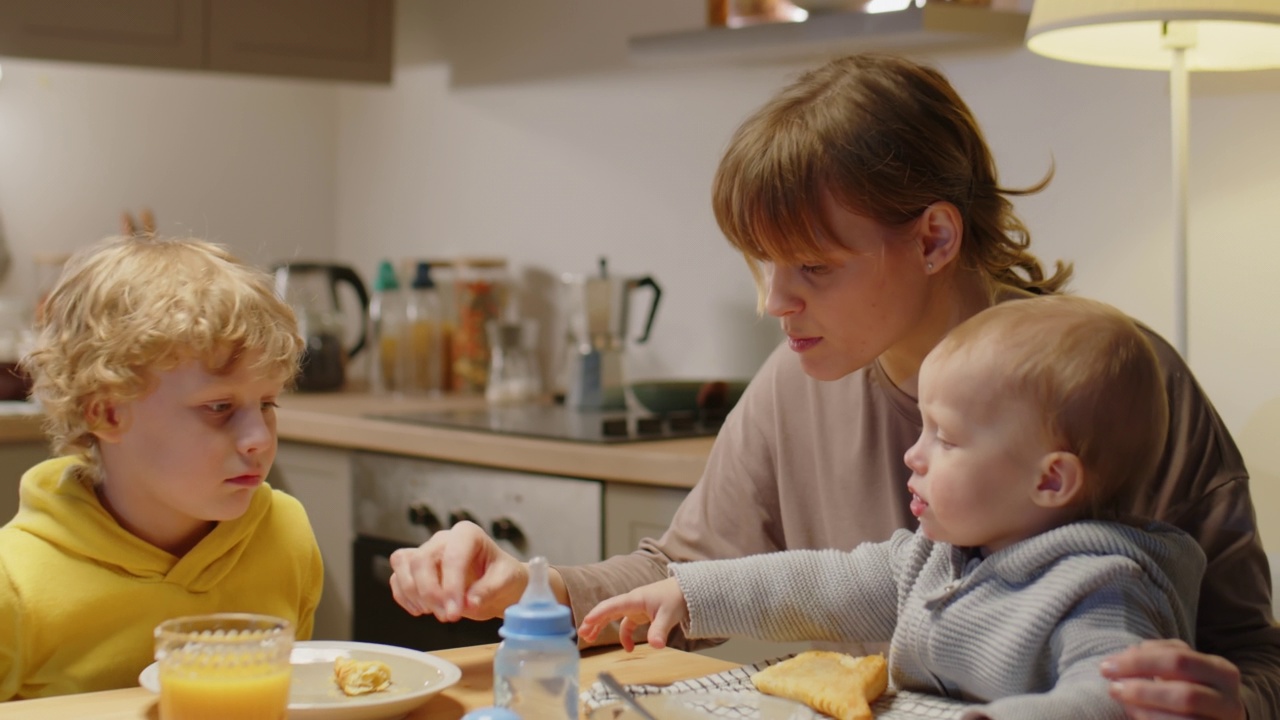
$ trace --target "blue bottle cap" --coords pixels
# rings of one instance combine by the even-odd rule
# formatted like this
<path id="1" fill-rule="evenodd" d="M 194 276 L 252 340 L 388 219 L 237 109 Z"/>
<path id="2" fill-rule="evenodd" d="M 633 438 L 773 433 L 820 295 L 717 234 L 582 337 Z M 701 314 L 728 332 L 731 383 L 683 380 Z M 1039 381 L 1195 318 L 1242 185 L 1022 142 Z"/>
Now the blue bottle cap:
<path id="1" fill-rule="evenodd" d="M 416 264 L 415 276 L 412 282 L 412 288 L 417 289 L 430 289 L 435 287 L 435 283 L 430 274 L 430 263 L 426 262 L 420 262 Z"/>
<path id="2" fill-rule="evenodd" d="M 519 602 L 508 607 L 504 615 L 504 622 L 498 633 L 504 638 L 513 637 L 529 638 L 544 637 L 572 637 L 574 631 L 571 610 L 558 602 L 550 589 L 547 560 L 539 555 L 529 562 L 530 573 L 527 586 Z"/>
<path id="3" fill-rule="evenodd" d="M 500 707 L 490 706 L 488 707 L 478 708 L 466 713 L 461 720 L 521 720 L 520 716 L 509 709 Z"/>

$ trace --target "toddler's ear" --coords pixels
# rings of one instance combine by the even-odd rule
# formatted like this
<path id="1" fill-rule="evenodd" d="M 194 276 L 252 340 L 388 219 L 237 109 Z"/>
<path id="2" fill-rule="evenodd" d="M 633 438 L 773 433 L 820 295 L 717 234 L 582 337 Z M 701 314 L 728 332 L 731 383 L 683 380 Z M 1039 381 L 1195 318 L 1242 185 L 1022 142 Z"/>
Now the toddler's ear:
<path id="1" fill-rule="evenodd" d="M 1042 461 L 1040 476 L 1032 493 L 1032 499 L 1037 505 L 1047 508 L 1061 508 L 1069 506 L 1077 500 L 1083 492 L 1084 476 L 1083 466 L 1078 456 L 1073 453 L 1064 451 L 1055 451 L 1045 455 Z"/>
<path id="2" fill-rule="evenodd" d="M 100 442 L 115 443 L 119 441 L 126 428 L 126 414 L 120 406 L 104 398 L 99 398 L 90 402 L 85 411 L 85 417 L 87 428 Z"/>

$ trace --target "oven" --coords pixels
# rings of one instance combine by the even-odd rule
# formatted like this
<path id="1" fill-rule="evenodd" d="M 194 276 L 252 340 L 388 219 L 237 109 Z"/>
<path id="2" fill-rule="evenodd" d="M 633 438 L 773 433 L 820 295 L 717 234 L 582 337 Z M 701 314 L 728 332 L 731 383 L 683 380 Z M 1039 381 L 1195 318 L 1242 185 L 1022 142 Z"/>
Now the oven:
<path id="1" fill-rule="evenodd" d="M 391 572 L 389 556 L 396 549 L 421 545 L 435 532 L 467 519 L 489 532 L 504 549 L 523 560 L 542 554 L 553 564 L 569 565 L 593 562 L 602 559 L 603 482 L 356 451 L 352 458 L 355 539 L 353 549 L 353 640 L 430 650 L 496 642 L 501 621 L 441 623 L 430 617 L 413 618 L 394 601 L 389 584 Z"/>

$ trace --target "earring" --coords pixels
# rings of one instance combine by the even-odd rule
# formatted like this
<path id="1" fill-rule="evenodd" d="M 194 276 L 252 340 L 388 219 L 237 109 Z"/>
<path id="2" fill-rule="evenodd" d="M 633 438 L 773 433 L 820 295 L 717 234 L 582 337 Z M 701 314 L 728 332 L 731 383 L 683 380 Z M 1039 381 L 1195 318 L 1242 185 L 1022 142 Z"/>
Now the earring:
<path id="1" fill-rule="evenodd" d="M 934 266 L 932 262 L 928 262 L 926 265 L 926 270 L 930 272 L 932 272 Z"/>

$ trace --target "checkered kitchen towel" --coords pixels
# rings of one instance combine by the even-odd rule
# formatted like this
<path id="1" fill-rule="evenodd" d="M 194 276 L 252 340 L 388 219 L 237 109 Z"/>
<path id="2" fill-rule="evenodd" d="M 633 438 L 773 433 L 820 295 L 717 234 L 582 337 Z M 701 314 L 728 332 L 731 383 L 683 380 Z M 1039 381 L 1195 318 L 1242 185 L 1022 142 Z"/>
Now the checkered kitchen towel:
<path id="1" fill-rule="evenodd" d="M 897 691 L 889 690 L 871 705 L 876 720 L 953 720 L 959 717 L 966 704 L 960 701 L 908 691 Z M 663 686 L 651 685 L 628 685 L 628 689 L 637 696 L 645 695 L 718 690 L 756 692 L 750 678 L 753 673 L 793 656 L 786 656 L 751 665 Z M 581 694 L 582 703 L 593 709 L 618 699 L 598 681 Z"/>

